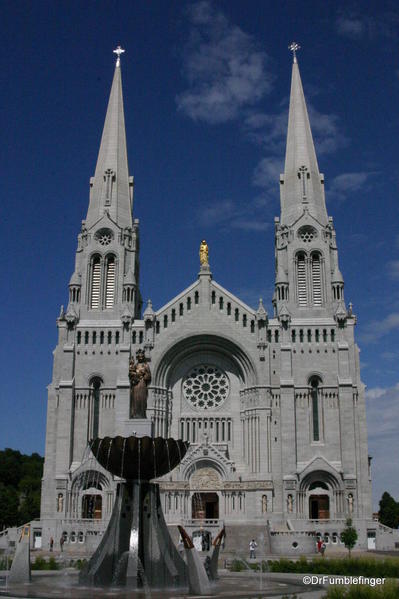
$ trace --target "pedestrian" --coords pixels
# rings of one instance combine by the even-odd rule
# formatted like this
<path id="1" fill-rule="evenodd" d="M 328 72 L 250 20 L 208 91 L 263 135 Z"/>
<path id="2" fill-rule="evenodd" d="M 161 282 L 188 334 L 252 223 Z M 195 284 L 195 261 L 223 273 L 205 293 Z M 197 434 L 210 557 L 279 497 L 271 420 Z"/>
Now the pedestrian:
<path id="1" fill-rule="evenodd" d="M 324 556 L 326 548 L 326 543 L 323 541 L 321 545 L 321 552 L 323 559 L 324 557 Z"/>
<path id="2" fill-rule="evenodd" d="M 250 559 L 255 559 L 256 557 L 255 551 L 257 547 L 257 544 L 255 540 L 253 539 L 252 539 L 249 544 Z"/>
<path id="3" fill-rule="evenodd" d="M 317 542 L 317 552 L 320 553 L 321 553 L 322 541 L 320 537 Z"/>
<path id="4" fill-rule="evenodd" d="M 60 549 L 62 553 L 63 551 L 63 547 L 65 540 L 64 535 L 63 534 L 60 539 Z"/>
<path id="5" fill-rule="evenodd" d="M 54 551 L 53 550 L 54 541 L 53 537 L 50 537 L 50 543 L 49 541 L 50 548 L 50 552 Z"/>

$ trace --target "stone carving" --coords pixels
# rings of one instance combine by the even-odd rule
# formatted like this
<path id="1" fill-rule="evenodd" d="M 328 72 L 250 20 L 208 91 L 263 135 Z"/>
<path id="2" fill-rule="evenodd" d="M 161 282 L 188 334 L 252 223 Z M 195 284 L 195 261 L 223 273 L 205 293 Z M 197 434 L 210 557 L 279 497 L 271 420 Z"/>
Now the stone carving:
<path id="1" fill-rule="evenodd" d="M 214 468 L 206 467 L 195 471 L 190 480 L 190 487 L 196 490 L 201 489 L 218 489 L 221 487 L 220 482 L 220 478 L 218 474 Z"/>
<path id="2" fill-rule="evenodd" d="M 294 512 L 293 511 L 293 497 L 290 493 L 287 498 L 287 511 L 290 513 Z"/>
<path id="3" fill-rule="evenodd" d="M 266 513 L 268 510 L 268 500 L 267 495 L 263 495 L 262 498 L 262 513 Z"/>
<path id="4" fill-rule="evenodd" d="M 350 493 L 348 496 L 348 508 L 349 514 L 352 514 L 353 512 L 353 506 L 354 502 L 353 495 Z"/>
<path id="5" fill-rule="evenodd" d="M 130 418 L 137 419 L 146 419 L 147 400 L 148 390 L 147 388 L 151 381 L 151 373 L 145 357 L 144 351 L 139 349 L 136 353 L 136 362 L 134 362 L 134 358 L 132 356 L 129 363 L 130 396 Z"/>
<path id="6" fill-rule="evenodd" d="M 199 254 L 200 262 L 201 266 L 208 266 L 209 264 L 209 249 L 206 241 L 202 239 L 199 250 Z"/>

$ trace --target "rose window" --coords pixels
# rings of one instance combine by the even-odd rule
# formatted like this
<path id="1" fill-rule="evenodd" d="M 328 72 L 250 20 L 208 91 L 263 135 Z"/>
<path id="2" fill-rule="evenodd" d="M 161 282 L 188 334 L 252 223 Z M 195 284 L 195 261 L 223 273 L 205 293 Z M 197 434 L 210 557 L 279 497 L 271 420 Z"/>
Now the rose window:
<path id="1" fill-rule="evenodd" d="M 99 244 L 103 246 L 106 246 L 110 244 L 113 236 L 111 231 L 107 229 L 101 229 L 96 233 L 95 237 Z"/>
<path id="2" fill-rule="evenodd" d="M 221 405 L 227 397 L 229 392 L 229 382 L 226 374 L 216 367 L 211 365 L 201 365 L 192 369 L 186 377 L 183 383 L 183 392 L 186 399 L 194 408 L 205 410 L 215 408 Z"/>
<path id="3" fill-rule="evenodd" d="M 311 227 L 307 226 L 301 228 L 298 233 L 299 238 L 300 238 L 303 242 L 308 243 L 312 242 L 317 236 L 316 230 Z"/>

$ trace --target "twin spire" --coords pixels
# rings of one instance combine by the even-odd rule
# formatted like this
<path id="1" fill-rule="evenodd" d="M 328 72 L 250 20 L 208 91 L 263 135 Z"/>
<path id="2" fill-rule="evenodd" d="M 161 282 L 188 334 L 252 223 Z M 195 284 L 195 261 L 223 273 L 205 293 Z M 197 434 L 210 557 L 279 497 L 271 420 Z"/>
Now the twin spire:
<path id="1" fill-rule="evenodd" d="M 324 197 L 324 180 L 319 170 L 296 55 L 299 45 L 294 42 L 288 47 L 293 53 L 292 75 L 284 175 L 281 176 L 281 223 L 289 225 L 299 218 L 306 208 L 321 224 L 327 224 L 328 220 Z M 91 181 L 90 202 L 86 222 L 87 228 L 97 222 L 106 211 L 119 226 L 132 226 L 132 191 L 133 179 L 129 177 L 120 62 L 120 57 L 124 50 L 119 46 L 114 51 L 117 58 L 94 178 Z"/>
<path id="2" fill-rule="evenodd" d="M 132 226 L 132 179 L 129 175 L 127 153 L 120 61 L 120 56 L 124 51 L 120 46 L 113 52 L 117 54 L 117 58 L 102 136 L 94 177 L 91 180 L 90 202 L 86 222 L 88 228 L 100 219 L 107 210 L 111 218 L 121 226 Z"/>
<path id="3" fill-rule="evenodd" d="M 289 113 L 284 174 L 281 178 L 281 222 L 288 225 L 293 223 L 303 212 L 305 207 L 322 224 L 327 224 L 327 215 L 324 197 L 323 177 L 319 171 L 305 99 L 296 55 L 299 45 L 294 42 L 288 47 L 293 53 L 293 58 Z"/>

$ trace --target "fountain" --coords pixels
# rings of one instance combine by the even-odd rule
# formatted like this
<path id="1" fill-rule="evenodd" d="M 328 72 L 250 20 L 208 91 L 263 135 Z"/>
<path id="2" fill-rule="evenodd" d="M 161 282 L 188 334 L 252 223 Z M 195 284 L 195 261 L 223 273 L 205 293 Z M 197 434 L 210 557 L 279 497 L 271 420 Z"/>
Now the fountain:
<path id="1" fill-rule="evenodd" d="M 146 588 L 168 588 L 188 586 L 187 566 L 179 554 L 168 532 L 161 506 L 158 485 L 148 481 L 156 476 L 162 476 L 178 465 L 188 449 L 188 443 L 180 440 L 133 436 L 125 438 L 118 436 L 114 438 L 107 437 L 90 441 L 91 450 L 101 465 L 114 475 L 127 480 L 118 485 L 117 496 L 109 524 L 100 544 L 80 576 L 80 583 L 86 585 L 104 586 L 113 585 L 126 585 L 129 589 Z"/>

